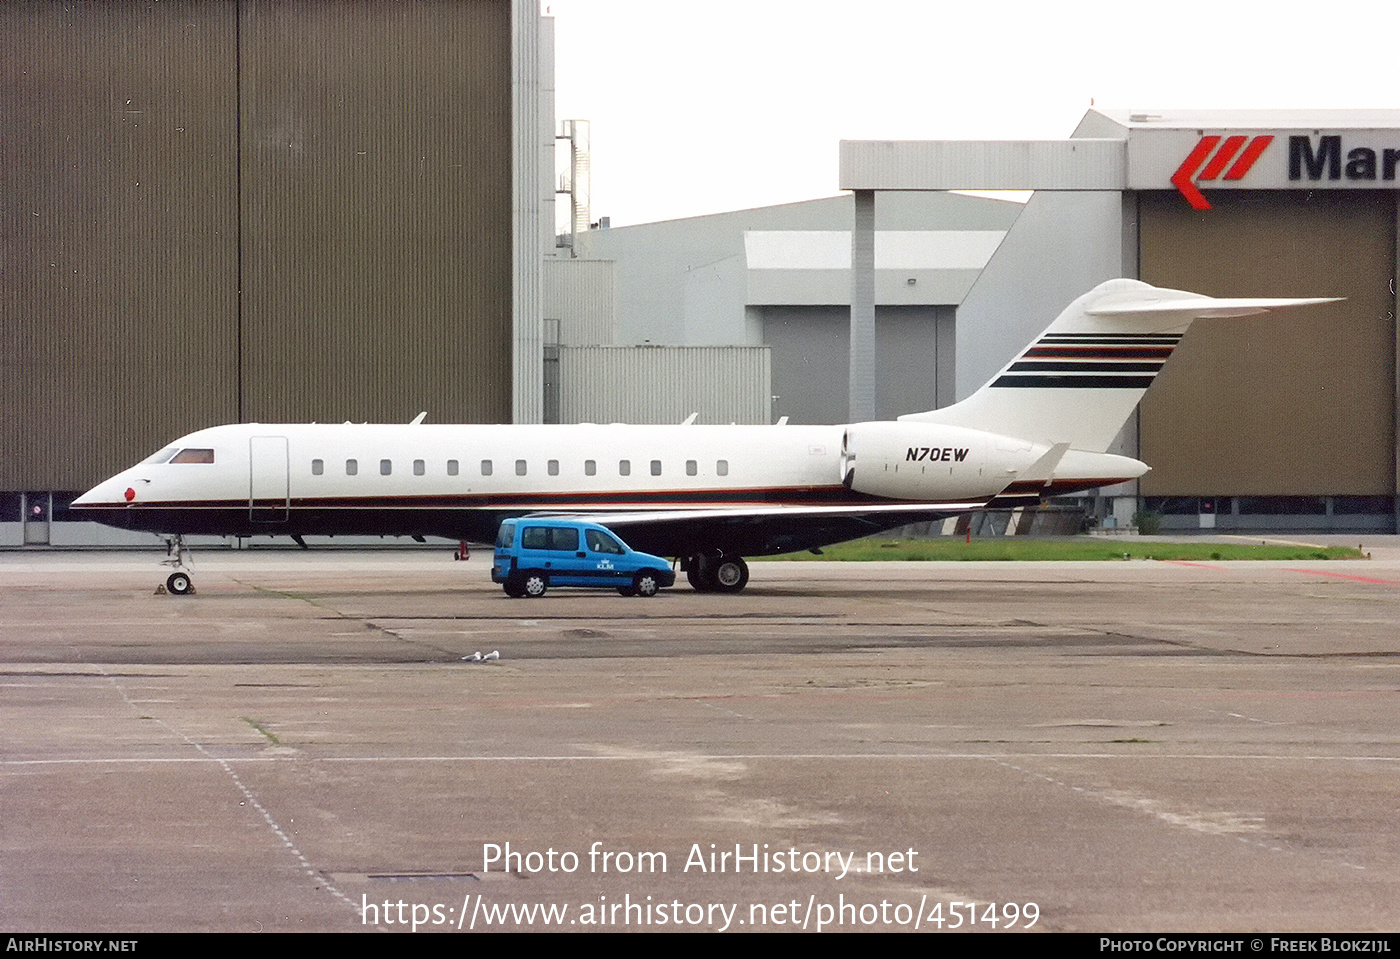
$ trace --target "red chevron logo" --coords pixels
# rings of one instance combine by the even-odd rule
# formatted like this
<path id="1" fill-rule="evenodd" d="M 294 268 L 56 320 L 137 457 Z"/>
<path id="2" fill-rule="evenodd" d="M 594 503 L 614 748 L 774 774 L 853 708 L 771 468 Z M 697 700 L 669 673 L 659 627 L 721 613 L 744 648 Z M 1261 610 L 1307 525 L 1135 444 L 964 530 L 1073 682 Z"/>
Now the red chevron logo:
<path id="1" fill-rule="evenodd" d="M 1236 135 L 1225 138 L 1215 135 L 1203 136 L 1182 164 L 1173 175 L 1170 181 L 1196 210 L 1208 210 L 1212 207 L 1197 187 L 1196 182 L 1216 180 L 1224 170 L 1224 179 L 1234 181 L 1244 177 L 1273 139 L 1273 135 L 1262 135 L 1251 138 L 1241 135 Z"/>

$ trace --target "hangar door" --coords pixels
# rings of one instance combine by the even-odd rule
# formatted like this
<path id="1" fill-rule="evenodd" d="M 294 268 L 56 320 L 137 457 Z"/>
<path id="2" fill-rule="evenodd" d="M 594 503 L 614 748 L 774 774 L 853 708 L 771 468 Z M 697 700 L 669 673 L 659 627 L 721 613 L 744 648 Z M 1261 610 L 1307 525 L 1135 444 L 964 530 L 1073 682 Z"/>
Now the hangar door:
<path id="1" fill-rule="evenodd" d="M 1387 496 L 1395 494 L 1395 357 L 1396 193 L 1377 191 L 1213 191 L 1211 211 L 1194 211 L 1175 193 L 1139 194 L 1139 277 L 1151 284 L 1220 296 L 1347 297 L 1344 303 L 1295 309 L 1261 317 L 1195 322 L 1144 401 L 1141 410 L 1141 457 L 1154 468 L 1140 483 L 1146 496 Z"/>

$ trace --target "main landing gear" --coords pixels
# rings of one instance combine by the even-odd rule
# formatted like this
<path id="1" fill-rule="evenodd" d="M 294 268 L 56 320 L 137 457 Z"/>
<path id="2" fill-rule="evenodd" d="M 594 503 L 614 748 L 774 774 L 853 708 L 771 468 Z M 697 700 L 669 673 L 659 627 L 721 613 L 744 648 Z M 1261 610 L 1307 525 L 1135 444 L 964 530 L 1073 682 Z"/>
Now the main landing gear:
<path id="1" fill-rule="evenodd" d="M 698 592 L 738 593 L 746 586 L 749 578 L 749 569 L 744 559 L 736 554 L 700 554 L 682 559 L 682 565 L 691 586 Z"/>
<path id="2" fill-rule="evenodd" d="M 165 591 L 173 595 L 188 595 L 195 592 L 191 574 L 188 568 L 192 565 L 190 553 L 184 543 L 181 534 L 165 537 L 167 556 L 160 565 L 171 567 L 174 571 L 168 576 L 164 585 Z"/>

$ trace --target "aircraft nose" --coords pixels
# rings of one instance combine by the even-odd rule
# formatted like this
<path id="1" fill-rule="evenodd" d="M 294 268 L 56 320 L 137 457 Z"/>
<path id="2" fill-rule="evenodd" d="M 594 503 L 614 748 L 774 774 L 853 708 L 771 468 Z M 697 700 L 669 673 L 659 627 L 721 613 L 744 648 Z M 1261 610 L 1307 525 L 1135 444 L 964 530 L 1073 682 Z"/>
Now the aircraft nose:
<path id="1" fill-rule="evenodd" d="M 131 484 L 119 477 L 114 477 L 99 484 L 81 495 L 71 503 L 70 508 L 96 507 L 101 506 L 123 505 L 135 499 L 135 491 Z"/>

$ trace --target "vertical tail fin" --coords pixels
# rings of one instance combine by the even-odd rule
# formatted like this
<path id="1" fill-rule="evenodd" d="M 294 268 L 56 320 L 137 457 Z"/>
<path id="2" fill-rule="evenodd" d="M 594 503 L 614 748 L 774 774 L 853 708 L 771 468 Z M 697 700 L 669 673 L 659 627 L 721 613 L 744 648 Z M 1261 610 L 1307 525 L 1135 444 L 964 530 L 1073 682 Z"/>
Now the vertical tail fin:
<path id="1" fill-rule="evenodd" d="M 1160 289 L 1136 280 L 1120 279 L 1107 281 L 1071 303 L 1048 329 L 972 396 L 952 406 L 928 412 L 905 415 L 898 419 L 968 427 L 1049 444 L 1067 443 L 1076 450 L 1106 451 L 1195 318 L 1245 316 L 1287 306 L 1334 302 L 1335 298 L 1306 299 L 1214 298 L 1184 291 Z"/>

